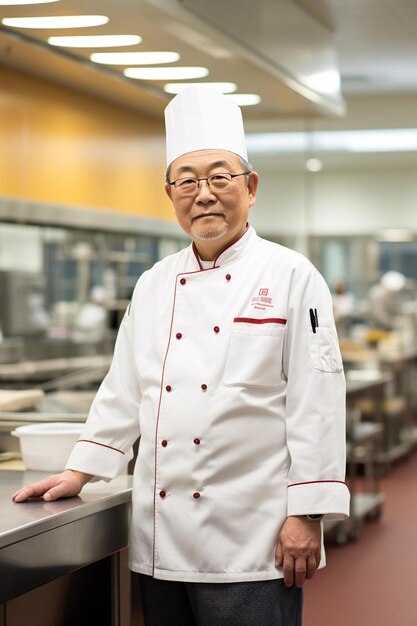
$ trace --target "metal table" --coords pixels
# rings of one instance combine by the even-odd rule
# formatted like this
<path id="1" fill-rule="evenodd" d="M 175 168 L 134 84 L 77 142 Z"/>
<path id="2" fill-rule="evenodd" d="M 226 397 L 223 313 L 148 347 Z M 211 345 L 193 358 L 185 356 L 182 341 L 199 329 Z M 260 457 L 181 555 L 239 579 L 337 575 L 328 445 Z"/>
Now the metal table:
<path id="1" fill-rule="evenodd" d="M 15 626 L 12 615 L 21 598 L 30 597 L 33 606 L 33 598 L 28 591 L 65 579 L 65 593 L 69 603 L 64 609 L 68 619 L 68 610 L 73 611 L 75 624 L 93 623 L 84 604 L 78 606 L 80 584 L 73 590 L 76 573 L 81 572 L 83 587 L 88 587 L 102 599 L 105 620 L 99 623 L 117 626 L 123 623 L 121 616 L 126 607 L 121 607 L 120 592 L 120 552 L 127 547 L 131 496 L 132 476 L 121 476 L 108 483 L 102 481 L 86 485 L 79 496 L 48 503 L 39 498 L 19 505 L 11 501 L 11 494 L 23 485 L 39 480 L 48 474 L 41 472 L 0 471 L 0 604 L 0 624 Z M 31 624 L 50 623 L 45 615 L 49 607 L 36 607 L 33 611 L 40 611 L 41 623 L 32 618 Z M 59 617 L 53 616 L 53 624 L 60 625 Z M 63 607 L 57 607 L 57 614 L 63 615 Z M 73 575 L 69 582 L 68 575 Z"/>

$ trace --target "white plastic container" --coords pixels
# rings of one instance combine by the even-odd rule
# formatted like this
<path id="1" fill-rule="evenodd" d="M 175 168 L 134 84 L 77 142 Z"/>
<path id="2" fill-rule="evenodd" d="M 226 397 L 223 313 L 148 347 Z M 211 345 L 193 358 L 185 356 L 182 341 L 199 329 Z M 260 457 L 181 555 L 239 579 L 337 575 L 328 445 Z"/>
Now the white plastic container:
<path id="1" fill-rule="evenodd" d="M 54 423 L 40 423 L 17 427 L 11 434 L 19 438 L 22 456 L 26 469 L 51 472 L 59 472 L 63 470 L 73 447 L 79 438 L 84 424 L 72 423 L 56 422 Z"/>

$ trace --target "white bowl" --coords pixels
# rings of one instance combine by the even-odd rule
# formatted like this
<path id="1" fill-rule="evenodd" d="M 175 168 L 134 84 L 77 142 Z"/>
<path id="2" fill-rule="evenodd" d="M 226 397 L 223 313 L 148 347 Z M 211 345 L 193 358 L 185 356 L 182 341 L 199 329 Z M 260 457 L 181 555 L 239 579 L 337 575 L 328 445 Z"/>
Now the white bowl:
<path id="1" fill-rule="evenodd" d="M 79 438 L 84 424 L 72 423 L 56 423 L 45 423 L 33 424 L 17 427 L 11 434 L 19 438 L 22 456 L 26 469 L 53 472 L 58 472 L 63 470 L 74 445 Z"/>

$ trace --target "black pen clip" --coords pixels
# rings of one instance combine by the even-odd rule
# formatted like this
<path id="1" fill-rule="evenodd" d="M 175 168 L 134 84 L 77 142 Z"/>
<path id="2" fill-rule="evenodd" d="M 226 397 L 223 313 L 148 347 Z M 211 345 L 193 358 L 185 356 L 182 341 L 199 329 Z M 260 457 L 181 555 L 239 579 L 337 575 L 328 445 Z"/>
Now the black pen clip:
<path id="1" fill-rule="evenodd" d="M 314 334 L 315 332 L 316 334 L 316 326 L 318 325 L 316 322 L 316 315 L 315 311 L 311 308 L 310 307 L 309 311 L 311 326 Z M 317 310 L 316 311 L 317 313 Z"/>
<path id="2" fill-rule="evenodd" d="M 315 323 L 317 329 L 319 326 L 318 313 L 316 307 L 314 310 L 315 318 Z"/>

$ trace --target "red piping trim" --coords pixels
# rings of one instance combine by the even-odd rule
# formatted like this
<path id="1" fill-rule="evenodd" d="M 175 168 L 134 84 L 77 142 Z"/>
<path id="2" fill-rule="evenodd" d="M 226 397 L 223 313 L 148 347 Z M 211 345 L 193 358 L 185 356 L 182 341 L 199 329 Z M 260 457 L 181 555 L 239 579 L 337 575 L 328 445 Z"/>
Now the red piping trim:
<path id="1" fill-rule="evenodd" d="M 303 485 L 309 484 L 324 483 L 339 483 L 345 485 L 346 485 L 346 481 L 332 480 L 317 480 L 315 481 L 309 481 L 296 483 L 288 485 L 288 487 Z"/>
<path id="2" fill-rule="evenodd" d="M 234 318 L 234 322 L 237 323 L 263 324 L 268 323 L 283 324 L 284 326 L 287 322 L 287 320 L 282 318 L 262 318 L 264 319 L 251 318 L 241 317 L 243 318 L 237 317 L 239 318 Z"/>
<path id="3" fill-rule="evenodd" d="M 155 443 L 154 448 L 155 452 L 154 457 L 154 520 L 153 543 L 153 562 L 152 566 L 153 576 L 155 572 L 155 557 L 156 535 L 156 492 L 157 470 L 157 459 L 158 445 L 157 445 L 159 421 L 160 412 L 163 390 L 165 367 L 170 345 L 172 335 L 174 316 L 177 286 L 177 281 L 176 279 L 172 307 L 171 320 L 168 341 L 167 347 L 163 363 L 161 378 L 160 393 L 157 412 L 155 431 Z M 184 274 L 189 274 L 198 273 L 198 271 L 191 272 L 184 272 Z M 177 274 L 177 279 L 180 274 Z"/>
<path id="4" fill-rule="evenodd" d="M 244 237 L 247 232 L 249 228 L 249 224 L 247 221 L 245 230 L 241 236 L 236 240 L 225 247 L 217 256 L 213 262 L 212 268 L 205 268 L 208 269 L 213 269 L 218 267 L 216 264 L 220 256 Z M 201 271 L 207 271 L 202 267 L 200 259 L 197 248 L 194 241 L 192 243 L 192 249 L 197 261 Z"/>
<path id="5" fill-rule="evenodd" d="M 214 262 L 214 264 L 216 264 L 220 256 L 244 237 L 244 236 L 247 232 L 249 228 L 249 224 L 247 221 L 245 230 L 242 234 L 238 239 L 227 246 L 221 251 L 215 259 Z"/>
<path id="6" fill-rule="evenodd" d="M 200 268 L 200 270 L 204 270 L 204 269 L 201 264 L 200 257 L 199 257 L 197 249 L 195 244 L 193 240 L 192 245 L 192 249 L 197 261 Z"/>
<path id="7" fill-rule="evenodd" d="M 83 439 L 81 439 L 77 441 L 79 442 L 83 442 L 90 443 L 107 448 L 118 452 L 124 455 L 126 454 L 122 451 L 118 449 L 108 445 L 91 440 Z"/>

